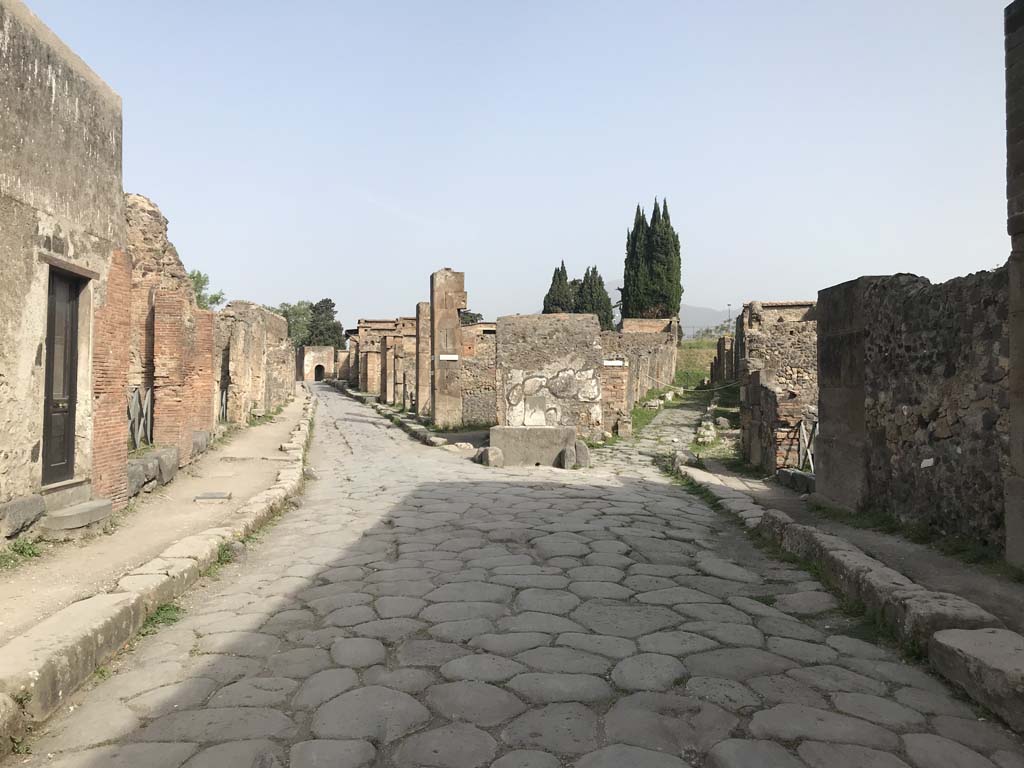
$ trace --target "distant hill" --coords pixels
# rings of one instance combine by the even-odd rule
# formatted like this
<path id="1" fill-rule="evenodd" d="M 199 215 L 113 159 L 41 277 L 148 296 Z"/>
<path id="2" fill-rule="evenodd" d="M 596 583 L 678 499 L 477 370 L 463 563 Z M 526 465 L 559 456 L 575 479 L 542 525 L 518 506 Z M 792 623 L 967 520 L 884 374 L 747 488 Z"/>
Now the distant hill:
<path id="1" fill-rule="evenodd" d="M 686 336 L 691 336 L 698 330 L 715 327 L 726 321 L 731 316 L 727 309 L 720 310 L 704 307 L 699 307 L 683 304 L 680 308 L 680 323 Z"/>

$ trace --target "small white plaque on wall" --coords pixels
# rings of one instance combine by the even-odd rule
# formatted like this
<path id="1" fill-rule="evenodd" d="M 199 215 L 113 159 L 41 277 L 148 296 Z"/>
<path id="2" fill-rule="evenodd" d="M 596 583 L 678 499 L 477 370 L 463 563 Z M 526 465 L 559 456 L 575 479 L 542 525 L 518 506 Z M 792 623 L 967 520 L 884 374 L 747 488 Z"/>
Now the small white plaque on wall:
<path id="1" fill-rule="evenodd" d="M 604 360 L 602 364 L 606 367 L 624 367 L 624 360 Z"/>
<path id="2" fill-rule="evenodd" d="M 455 354 L 440 354 L 438 357 L 439 361 L 459 361 L 459 355 Z"/>

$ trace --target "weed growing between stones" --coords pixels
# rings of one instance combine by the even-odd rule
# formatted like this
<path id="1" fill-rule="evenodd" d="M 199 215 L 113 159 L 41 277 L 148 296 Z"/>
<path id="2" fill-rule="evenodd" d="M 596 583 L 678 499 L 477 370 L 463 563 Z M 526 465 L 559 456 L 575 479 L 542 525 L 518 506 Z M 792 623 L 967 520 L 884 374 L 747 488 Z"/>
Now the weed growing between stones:
<path id="1" fill-rule="evenodd" d="M 248 421 L 248 426 L 254 426 L 270 422 L 283 411 L 283 405 L 278 405 L 278 406 L 260 416 L 254 416 L 250 415 Z"/>
<path id="2" fill-rule="evenodd" d="M 218 548 L 216 560 L 202 573 L 202 577 L 213 578 L 217 578 L 221 569 L 235 560 L 235 556 L 231 544 L 227 542 L 222 542 Z"/>
<path id="3" fill-rule="evenodd" d="M 158 606 L 150 616 L 145 621 L 139 631 L 138 636 L 148 636 L 156 633 L 161 627 L 173 624 L 179 621 L 182 617 L 184 612 L 182 608 L 175 603 L 166 603 Z"/>

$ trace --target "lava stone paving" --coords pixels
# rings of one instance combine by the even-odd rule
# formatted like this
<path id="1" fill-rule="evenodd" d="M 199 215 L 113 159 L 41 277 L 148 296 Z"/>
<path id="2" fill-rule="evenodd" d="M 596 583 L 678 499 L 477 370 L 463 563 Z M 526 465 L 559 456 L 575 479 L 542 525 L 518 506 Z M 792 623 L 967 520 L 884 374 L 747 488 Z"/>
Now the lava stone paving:
<path id="1" fill-rule="evenodd" d="M 716 512 L 657 470 L 650 456 L 688 442 L 696 413 L 682 409 L 664 410 L 640 438 L 594 451 L 594 469 L 485 469 L 451 453 L 415 443 L 367 408 L 318 386 L 321 401 L 310 456 L 312 478 L 298 507 L 285 513 L 245 554 L 183 600 L 184 618 L 143 639 L 32 740 L 32 756 L 13 755 L 4 766 L 45 764 L 60 768 L 348 768 L 394 766 L 401 768 L 682 768 L 1024 768 L 1024 752 L 1017 736 L 958 697 L 933 675 L 874 641 L 808 573 L 761 553 L 730 518 Z"/>

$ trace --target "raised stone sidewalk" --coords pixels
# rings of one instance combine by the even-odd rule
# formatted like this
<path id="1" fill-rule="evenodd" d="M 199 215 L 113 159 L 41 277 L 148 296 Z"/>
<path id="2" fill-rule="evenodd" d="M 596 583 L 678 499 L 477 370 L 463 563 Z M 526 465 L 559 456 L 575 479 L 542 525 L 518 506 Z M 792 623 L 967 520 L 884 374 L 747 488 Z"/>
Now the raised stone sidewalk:
<path id="1" fill-rule="evenodd" d="M 820 572 L 822 581 L 853 605 L 862 606 L 868 616 L 893 633 L 904 649 L 926 656 L 936 671 L 1018 731 L 1024 731 L 1024 637 L 1005 628 L 1001 620 L 974 603 L 955 594 L 928 590 L 838 536 L 821 532 L 812 526 L 799 524 L 784 512 L 763 508 L 748 495 L 730 486 L 716 474 L 686 465 L 686 454 L 678 453 L 675 460 L 675 470 L 712 493 L 721 507 L 737 515 L 746 527 Z"/>
<path id="2" fill-rule="evenodd" d="M 303 463 L 317 401 L 307 395 L 300 419 L 280 450 L 288 458 L 271 487 L 248 500 L 224 526 L 206 530 L 175 542 L 157 557 L 123 576 L 112 590 L 75 602 L 19 635 L 0 648 L 0 757 L 22 737 L 29 723 L 43 721 L 59 709 L 76 690 L 134 637 L 150 614 L 159 606 L 179 598 L 218 560 L 222 546 L 243 547 L 242 540 L 259 527 L 302 488 Z"/>

